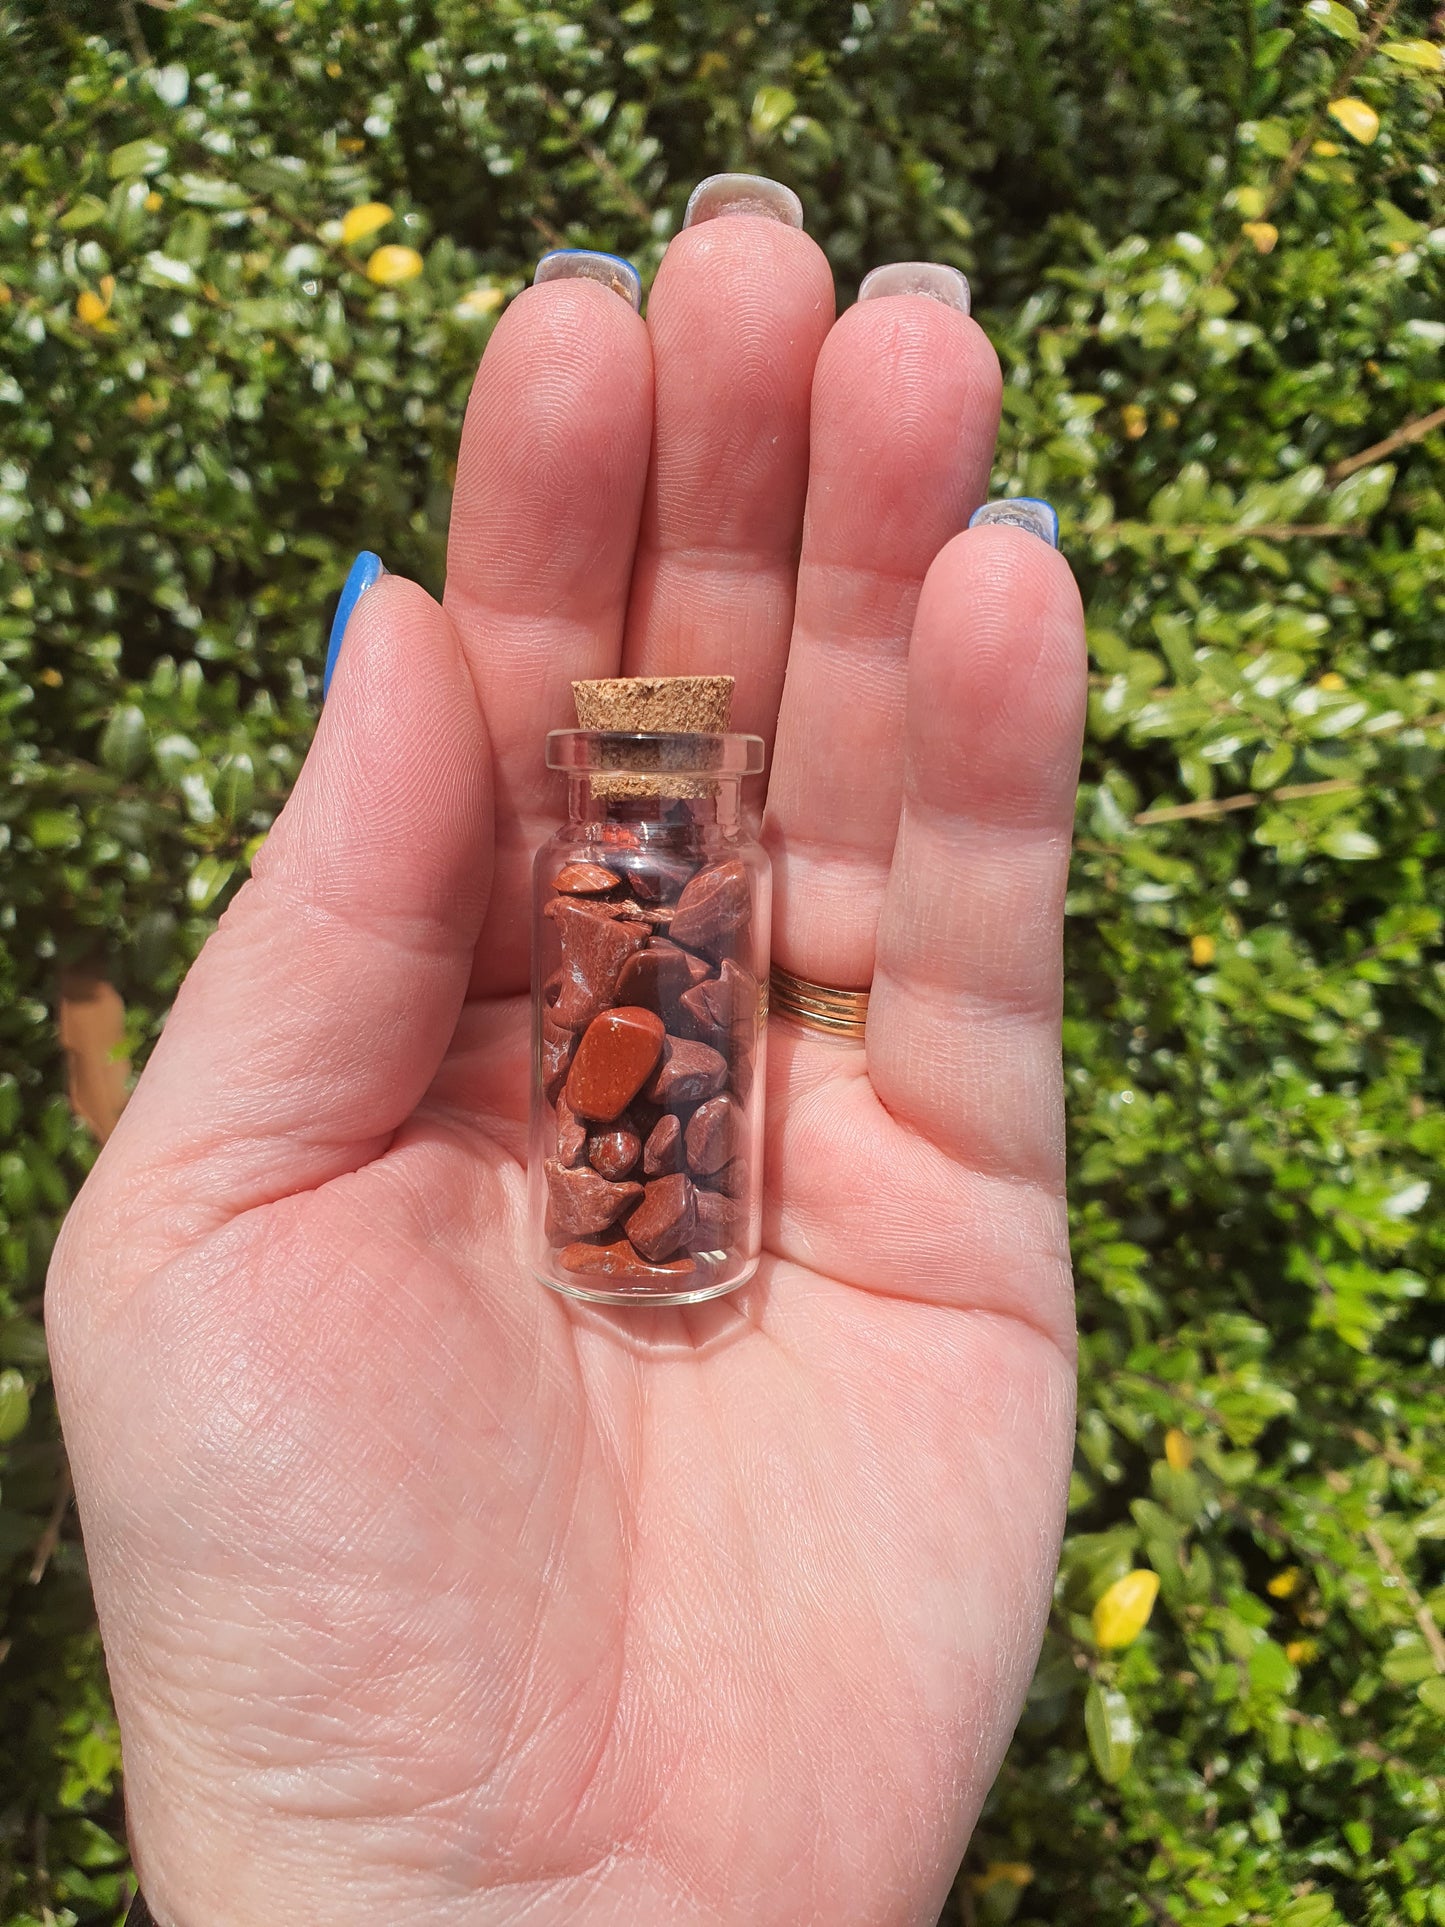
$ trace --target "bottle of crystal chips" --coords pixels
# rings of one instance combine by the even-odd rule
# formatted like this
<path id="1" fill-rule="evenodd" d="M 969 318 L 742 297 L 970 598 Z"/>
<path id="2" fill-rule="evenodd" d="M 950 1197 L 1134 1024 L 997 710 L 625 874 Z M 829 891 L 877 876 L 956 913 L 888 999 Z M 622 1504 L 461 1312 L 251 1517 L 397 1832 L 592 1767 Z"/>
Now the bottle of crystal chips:
<path id="1" fill-rule="evenodd" d="M 531 1260 L 541 1281 L 574 1297 L 612 1304 L 687 1304 L 729 1292 L 753 1275 L 760 1251 L 763 1072 L 771 883 L 768 859 L 742 823 L 742 781 L 763 769 L 762 739 L 729 732 L 731 678 L 650 678 L 574 684 L 580 727 L 547 736 L 547 763 L 567 776 L 567 820 L 537 855 L 534 877 L 533 976 L 534 1071 L 529 1173 Z"/>

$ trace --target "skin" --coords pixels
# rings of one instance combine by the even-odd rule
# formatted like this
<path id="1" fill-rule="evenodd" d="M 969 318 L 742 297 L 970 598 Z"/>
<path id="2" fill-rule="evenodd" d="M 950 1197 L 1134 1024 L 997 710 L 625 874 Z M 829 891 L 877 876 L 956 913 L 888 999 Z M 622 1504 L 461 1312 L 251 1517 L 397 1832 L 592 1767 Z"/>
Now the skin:
<path id="1" fill-rule="evenodd" d="M 1060 927 L 1085 690 L 1081 607 L 1063 559 L 1017 528 L 961 529 L 986 490 L 1001 391 L 995 356 L 971 319 L 921 295 L 868 300 L 838 320 L 824 256 L 804 234 L 758 216 L 719 215 L 672 242 L 643 321 L 605 287 L 572 279 L 526 291 L 501 319 L 479 371 L 463 434 L 445 605 L 392 576 L 359 602 L 306 766 L 248 881 L 191 973 L 124 1117 L 65 1225 L 48 1293 L 56 1381 L 123 1736 L 132 1845 L 157 1920 L 183 1927 L 273 1927 L 274 1922 L 897 1927 L 935 1920 L 1018 1715 L 1046 1617 L 1062 1525 L 1073 1427 L 1073 1314 L 1062 1178 Z M 542 1290 L 523 1269 L 528 854 L 559 814 L 541 738 L 569 721 L 572 677 L 708 671 L 739 677 L 736 723 L 770 738 L 776 961 L 817 981 L 874 985 L 866 1047 L 771 1026 L 764 1257 L 757 1279 L 733 1297 L 689 1309 L 591 1309 Z"/>

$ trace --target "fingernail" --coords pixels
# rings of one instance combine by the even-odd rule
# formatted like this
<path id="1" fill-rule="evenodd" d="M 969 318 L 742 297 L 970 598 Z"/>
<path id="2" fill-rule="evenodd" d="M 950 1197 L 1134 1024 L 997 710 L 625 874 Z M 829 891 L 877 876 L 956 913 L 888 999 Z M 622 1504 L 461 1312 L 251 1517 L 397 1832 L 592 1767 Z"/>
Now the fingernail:
<path id="1" fill-rule="evenodd" d="M 1001 524 L 1020 528 L 1034 534 L 1056 550 L 1059 545 L 1059 524 L 1056 512 L 1047 501 L 1039 498 L 1006 498 L 984 504 L 970 517 L 968 528 Z"/>
<path id="2" fill-rule="evenodd" d="M 804 223 L 803 205 L 794 191 L 772 178 L 739 173 L 723 173 L 705 178 L 693 191 L 688 202 L 683 223 L 684 228 L 727 214 L 753 216 L 773 219 L 800 230 Z"/>
<path id="3" fill-rule="evenodd" d="M 641 283 L 638 271 L 633 264 L 623 258 L 599 251 L 583 249 L 559 249 L 544 254 L 539 260 L 534 275 L 534 285 L 571 278 L 591 280 L 609 288 L 629 303 L 636 312 L 641 310 Z"/>
<path id="4" fill-rule="evenodd" d="M 344 584 L 332 622 L 323 677 L 323 701 L 328 692 L 351 614 L 364 593 L 387 573 L 379 557 L 370 551 L 361 551 L 353 563 Z"/>
<path id="5" fill-rule="evenodd" d="M 969 283 L 960 271 L 945 264 L 929 262 L 896 262 L 875 268 L 864 279 L 859 290 L 858 301 L 882 296 L 901 295 L 922 295 L 969 314 L 971 303 Z"/>

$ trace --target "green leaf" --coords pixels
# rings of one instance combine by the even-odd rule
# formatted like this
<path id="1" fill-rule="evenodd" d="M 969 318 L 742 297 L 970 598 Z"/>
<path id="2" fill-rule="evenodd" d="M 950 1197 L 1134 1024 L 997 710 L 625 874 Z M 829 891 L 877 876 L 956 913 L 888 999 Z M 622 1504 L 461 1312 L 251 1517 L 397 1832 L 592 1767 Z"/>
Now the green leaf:
<path id="1" fill-rule="evenodd" d="M 120 777 L 130 777 L 143 767 L 149 755 L 149 730 L 144 712 L 135 704 L 122 704 L 115 709 L 101 734 L 99 749 L 101 763 Z"/>
<path id="2" fill-rule="evenodd" d="M 1342 523 L 1369 519 L 1381 509 L 1389 497 L 1397 474 L 1394 463 L 1384 463 L 1358 471 L 1341 482 L 1331 493 L 1324 506 L 1325 518 L 1331 522 Z"/>
<path id="3" fill-rule="evenodd" d="M 1308 0 L 1304 10 L 1305 16 L 1334 37 L 1353 43 L 1361 38 L 1361 28 L 1357 16 L 1340 0 Z"/>
<path id="4" fill-rule="evenodd" d="M 250 755 L 244 752 L 236 752 L 222 760 L 213 791 L 215 808 L 225 823 L 235 825 L 249 817 L 253 805 L 255 791 L 254 766 Z"/>
<path id="5" fill-rule="evenodd" d="M 1085 1705 L 1085 1726 L 1090 1752 L 1099 1775 L 1110 1785 L 1117 1784 L 1130 1769 L 1138 1734 L 1128 1700 L 1122 1692 L 1102 1687 L 1098 1681 L 1092 1681 L 1088 1690 Z"/>
<path id="6" fill-rule="evenodd" d="M 1322 1892 L 1298 1897 L 1285 1906 L 1275 1917 L 1277 1927 L 1334 1927 L 1340 1918 L 1330 1897 Z"/>
<path id="7" fill-rule="evenodd" d="M 1435 1675 L 1422 1681 L 1417 1687 L 1417 1696 L 1421 1703 L 1438 1716 L 1445 1717 L 1445 1676 Z"/>
<path id="8" fill-rule="evenodd" d="M 1438 74 L 1445 70 L 1445 52 L 1439 44 L 1426 40 L 1417 39 L 1384 43 L 1380 50 L 1387 58 L 1408 69 L 1421 73 Z"/>
<path id="9" fill-rule="evenodd" d="M 1319 848 L 1326 854 L 1340 861 L 1351 862 L 1369 861 L 1380 855 L 1380 844 L 1371 834 L 1349 823 L 1336 823 L 1327 827 L 1317 839 Z"/>
<path id="10" fill-rule="evenodd" d="M 77 231 L 96 224 L 105 219 L 108 213 L 107 203 L 96 195 L 84 193 L 77 197 L 57 224 L 65 231 Z"/>
<path id="11" fill-rule="evenodd" d="M 7 1443 L 19 1435 L 29 1421 L 30 1400 L 24 1379 L 18 1370 L 12 1368 L 0 1371 L 0 1444 Z"/>
<path id="12" fill-rule="evenodd" d="M 755 138 L 765 140 L 793 115 L 798 105 L 796 97 L 787 87 L 769 85 L 759 88 L 754 96 L 750 119 L 750 128 Z"/>
<path id="13" fill-rule="evenodd" d="M 186 883 L 186 899 L 191 908 L 199 912 L 208 910 L 225 888 L 236 868 L 235 860 L 227 860 L 208 854 L 198 861 Z"/>
<path id="14" fill-rule="evenodd" d="M 155 173 L 165 166 L 169 158 L 169 150 L 165 145 L 151 138 L 143 138 L 129 142 L 114 150 L 109 157 L 108 172 L 111 179 L 122 180 Z"/>

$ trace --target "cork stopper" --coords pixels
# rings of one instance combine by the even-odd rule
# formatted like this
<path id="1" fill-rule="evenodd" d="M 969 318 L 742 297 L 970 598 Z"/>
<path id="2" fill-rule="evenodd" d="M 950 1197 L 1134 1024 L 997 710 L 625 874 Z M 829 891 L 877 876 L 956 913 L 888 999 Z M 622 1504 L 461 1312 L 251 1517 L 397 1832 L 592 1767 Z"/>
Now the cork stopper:
<path id="1" fill-rule="evenodd" d="M 585 730 L 617 734 L 722 735 L 729 730 L 735 682 L 731 676 L 692 676 L 688 677 L 644 677 L 573 681 L 572 687 L 579 726 Z M 706 779 L 651 775 L 628 768 L 614 775 L 600 774 L 593 779 L 593 794 L 612 797 L 641 796 L 695 797 L 707 794 L 712 786 Z"/>

